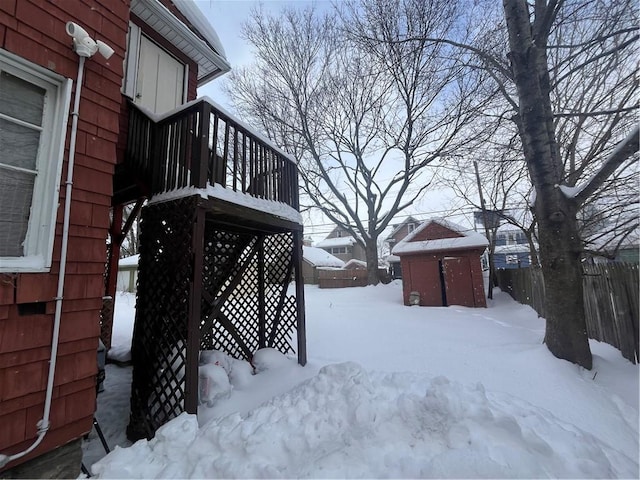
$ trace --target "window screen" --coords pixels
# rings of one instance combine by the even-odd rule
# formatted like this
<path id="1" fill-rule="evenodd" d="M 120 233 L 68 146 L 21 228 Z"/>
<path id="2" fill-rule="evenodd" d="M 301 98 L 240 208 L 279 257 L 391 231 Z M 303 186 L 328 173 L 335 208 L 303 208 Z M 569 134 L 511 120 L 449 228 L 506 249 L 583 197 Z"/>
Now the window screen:
<path id="1" fill-rule="evenodd" d="M 36 168 L 41 134 L 46 91 L 39 87 L 3 71 L 0 74 L 0 257 L 21 257 L 24 253 L 24 243 L 28 228 L 33 196 L 33 191 L 37 172 Z"/>

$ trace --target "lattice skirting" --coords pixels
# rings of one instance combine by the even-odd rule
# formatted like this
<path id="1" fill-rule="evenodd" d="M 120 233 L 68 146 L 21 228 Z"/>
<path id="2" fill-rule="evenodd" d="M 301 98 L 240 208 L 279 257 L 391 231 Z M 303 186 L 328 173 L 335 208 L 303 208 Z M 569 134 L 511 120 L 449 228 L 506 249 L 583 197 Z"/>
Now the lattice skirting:
<path id="1" fill-rule="evenodd" d="M 131 440 L 152 437 L 158 427 L 186 410 L 194 414 L 197 407 L 197 374 L 199 350 L 220 350 L 236 358 L 250 359 L 256 350 L 263 347 L 273 347 L 284 353 L 294 352 L 291 335 L 299 319 L 298 290 L 293 283 L 300 256 L 293 253 L 299 247 L 293 232 L 271 233 L 220 224 L 199 205 L 197 196 L 146 206 L 141 221 L 137 309 L 132 346 L 133 374 L 130 423 L 127 432 Z"/>

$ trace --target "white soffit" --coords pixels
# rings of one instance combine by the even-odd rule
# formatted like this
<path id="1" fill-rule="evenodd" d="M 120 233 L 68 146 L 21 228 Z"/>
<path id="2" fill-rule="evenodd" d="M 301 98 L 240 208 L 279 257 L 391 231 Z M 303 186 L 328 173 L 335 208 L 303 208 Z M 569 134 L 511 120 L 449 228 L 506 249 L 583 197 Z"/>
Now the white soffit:
<path id="1" fill-rule="evenodd" d="M 130 11 L 138 17 L 182 52 L 198 64 L 198 87 L 231 70 L 230 65 L 224 56 L 224 51 L 212 26 L 208 30 L 210 46 L 199 37 L 157 0 L 132 0 Z M 182 5 L 180 11 L 184 14 Z M 220 53 L 214 49 L 219 48 Z M 190 22 L 194 25 L 198 22 Z"/>

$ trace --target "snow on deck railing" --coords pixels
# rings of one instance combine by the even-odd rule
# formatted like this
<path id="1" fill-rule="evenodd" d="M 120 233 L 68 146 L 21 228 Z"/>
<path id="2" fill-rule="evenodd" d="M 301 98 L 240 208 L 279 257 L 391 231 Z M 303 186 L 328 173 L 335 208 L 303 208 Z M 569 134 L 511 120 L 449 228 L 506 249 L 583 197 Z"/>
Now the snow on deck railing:
<path id="1" fill-rule="evenodd" d="M 260 135 L 217 106 L 207 97 L 184 105 L 173 111 L 161 116 L 155 115 L 131 103 L 127 152 L 127 161 L 140 178 L 146 178 L 150 185 L 152 195 L 188 187 L 205 188 L 207 184 L 215 185 L 258 198 L 280 202 L 298 209 L 298 175 L 295 161 Z"/>

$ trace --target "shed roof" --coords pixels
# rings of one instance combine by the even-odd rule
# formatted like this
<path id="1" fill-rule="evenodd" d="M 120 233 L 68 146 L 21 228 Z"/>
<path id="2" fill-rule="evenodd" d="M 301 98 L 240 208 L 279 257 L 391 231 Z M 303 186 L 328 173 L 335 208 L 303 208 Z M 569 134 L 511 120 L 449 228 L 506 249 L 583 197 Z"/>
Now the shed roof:
<path id="1" fill-rule="evenodd" d="M 345 269 L 366 269 L 367 267 L 367 262 L 357 259 L 351 259 L 345 263 Z"/>
<path id="2" fill-rule="evenodd" d="M 487 246 L 489 242 L 485 236 L 476 232 L 444 219 L 440 218 L 435 218 L 424 222 L 410 234 L 402 240 L 393 248 L 392 253 L 395 255 L 400 255 L 412 253 L 457 250 L 479 248 L 483 248 Z M 433 223 L 435 223 L 449 230 L 454 234 L 461 235 L 448 238 L 441 238 L 429 240 L 414 240 L 415 237 L 421 238 L 420 233 Z"/>
<path id="3" fill-rule="evenodd" d="M 345 265 L 343 261 L 320 248 L 307 246 L 303 246 L 303 260 L 315 267 L 332 267 L 341 268 Z"/>
<path id="4" fill-rule="evenodd" d="M 323 248 L 338 247 L 355 245 L 356 241 L 353 236 L 346 236 L 344 237 L 340 237 L 328 238 L 321 241 L 316 244 L 316 247 Z"/>
<path id="5" fill-rule="evenodd" d="M 138 254 L 127 257 L 119 259 L 118 266 L 121 267 L 135 266 L 137 267 L 139 260 L 139 254 Z"/>

